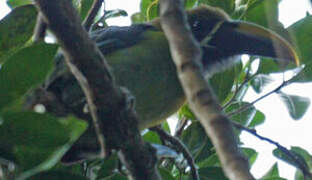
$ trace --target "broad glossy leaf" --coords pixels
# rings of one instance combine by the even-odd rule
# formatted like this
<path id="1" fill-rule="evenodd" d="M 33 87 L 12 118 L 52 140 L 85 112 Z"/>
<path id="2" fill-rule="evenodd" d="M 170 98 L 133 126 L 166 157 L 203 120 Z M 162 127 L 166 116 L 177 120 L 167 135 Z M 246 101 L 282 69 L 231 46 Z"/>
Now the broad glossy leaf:
<path id="1" fill-rule="evenodd" d="M 282 100 L 286 106 L 290 115 L 294 120 L 298 120 L 299 119 L 304 115 L 308 108 L 310 104 L 310 99 L 308 98 L 294 95 L 290 95 L 280 92 L 282 93 L 278 93 L 279 96 Z"/>
<path id="2" fill-rule="evenodd" d="M 147 8 L 147 20 L 149 21 L 157 17 L 158 17 L 158 11 L 159 7 L 158 0 L 154 0 Z"/>
<path id="3" fill-rule="evenodd" d="M 22 6 L 14 9 L 6 16 L 0 21 L 0 35 L 1 33 L 0 42 L 0 64 L 4 62 L 6 58 L 17 50 L 25 45 L 27 41 L 31 38 L 35 25 L 37 13 L 36 8 L 32 5 L 25 5 L 27 6 Z"/>
<path id="4" fill-rule="evenodd" d="M 9 5 L 12 9 L 13 8 L 24 5 L 31 4 L 32 4 L 32 0 L 7 0 L 8 7 Z"/>
<path id="5" fill-rule="evenodd" d="M 3 120 L 2 124 L 0 126 L 0 146 L 1 152 L 9 152 L 15 159 L 7 159 L 13 161 L 18 165 L 20 172 L 19 176 L 25 178 L 33 174 L 50 168 L 55 165 L 70 147 L 73 142 L 77 140 L 87 127 L 87 124 L 83 121 L 78 120 L 74 118 L 58 119 L 47 114 L 40 114 L 32 112 L 7 112 L 2 114 Z M 0 154 L 1 157 L 5 159 L 10 158 Z"/>
<path id="6" fill-rule="evenodd" d="M 13 55 L 9 57 L 7 61 L 3 64 L 0 70 L 0 109 L 6 105 L 16 100 L 23 95 L 32 87 L 42 82 L 45 78 L 47 74 L 52 67 L 53 63 L 53 58 L 55 54 L 57 49 L 56 45 L 47 44 L 43 43 L 35 44 L 28 47 L 22 49 Z"/>
<path id="7" fill-rule="evenodd" d="M 29 178 L 32 180 L 66 180 L 64 179 L 71 180 L 87 180 L 89 179 L 83 176 L 67 172 L 61 171 L 46 171 L 48 172 L 43 172 L 35 175 Z"/>

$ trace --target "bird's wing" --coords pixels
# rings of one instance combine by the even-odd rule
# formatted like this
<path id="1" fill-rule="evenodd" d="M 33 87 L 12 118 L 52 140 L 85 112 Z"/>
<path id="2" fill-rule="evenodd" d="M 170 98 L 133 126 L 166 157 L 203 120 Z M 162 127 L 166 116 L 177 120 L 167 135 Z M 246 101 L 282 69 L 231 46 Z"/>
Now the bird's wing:
<path id="1" fill-rule="evenodd" d="M 139 41 L 141 40 L 143 32 L 147 31 L 148 30 L 155 30 L 157 29 L 153 26 L 149 24 L 133 24 L 135 25 L 119 27 L 121 26 L 113 26 L 103 29 L 95 31 L 90 34 L 91 39 L 95 41 L 98 47 L 104 55 L 112 52 L 119 49 L 129 47 L 135 44 Z"/>

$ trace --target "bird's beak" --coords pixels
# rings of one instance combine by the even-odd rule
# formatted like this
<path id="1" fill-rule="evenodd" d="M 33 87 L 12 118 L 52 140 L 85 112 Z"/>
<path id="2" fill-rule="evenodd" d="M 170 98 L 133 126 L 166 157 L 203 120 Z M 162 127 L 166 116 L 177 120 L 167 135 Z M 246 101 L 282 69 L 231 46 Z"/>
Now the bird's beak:
<path id="1" fill-rule="evenodd" d="M 285 40 L 281 37 L 275 33 L 269 30 L 257 25 L 240 21 L 238 22 L 232 21 L 234 22 L 223 21 L 217 26 L 213 35 L 208 44 L 220 49 L 225 52 L 229 53 L 229 55 L 245 54 L 263 56 L 275 58 L 277 59 L 278 63 L 284 66 L 290 62 L 294 62 L 298 66 L 300 63 L 298 56 L 293 47 Z"/>

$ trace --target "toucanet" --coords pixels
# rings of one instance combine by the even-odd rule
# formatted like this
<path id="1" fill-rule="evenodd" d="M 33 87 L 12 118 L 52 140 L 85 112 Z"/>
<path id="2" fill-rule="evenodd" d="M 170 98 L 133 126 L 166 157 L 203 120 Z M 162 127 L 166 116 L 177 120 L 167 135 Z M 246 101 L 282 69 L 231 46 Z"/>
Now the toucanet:
<path id="1" fill-rule="evenodd" d="M 104 55 L 112 69 L 113 74 L 118 84 L 129 89 L 136 99 L 135 108 L 139 117 L 139 128 L 142 130 L 159 124 L 169 116 L 176 112 L 185 102 L 185 97 L 178 78 L 175 66 L 171 58 L 169 47 L 165 35 L 162 31 L 160 24 L 160 19 L 157 18 L 149 22 L 123 27 L 113 26 L 92 32 L 90 36 L 96 43 L 99 48 Z M 202 5 L 194 9 L 187 11 L 188 19 L 189 24 L 194 36 L 201 45 L 203 55 L 202 62 L 204 73 L 211 75 L 224 69 L 229 67 L 235 63 L 233 56 L 244 54 L 271 57 L 281 64 L 286 64 L 290 62 L 299 64 L 299 60 L 296 53 L 289 43 L 275 33 L 267 29 L 251 23 L 231 20 L 227 14 L 221 10 L 217 8 Z M 54 94 L 63 105 L 73 114 L 81 118 L 85 118 L 90 115 L 83 112 L 86 102 L 83 93 L 74 77 L 69 71 L 66 66 L 62 55 L 57 56 L 55 70 L 51 75 L 45 85 L 46 90 Z M 73 157 L 74 151 L 80 148 L 76 145 L 65 157 L 64 161 L 73 161 L 79 159 L 77 152 L 77 157 Z M 88 149 L 87 146 L 81 149 Z"/>

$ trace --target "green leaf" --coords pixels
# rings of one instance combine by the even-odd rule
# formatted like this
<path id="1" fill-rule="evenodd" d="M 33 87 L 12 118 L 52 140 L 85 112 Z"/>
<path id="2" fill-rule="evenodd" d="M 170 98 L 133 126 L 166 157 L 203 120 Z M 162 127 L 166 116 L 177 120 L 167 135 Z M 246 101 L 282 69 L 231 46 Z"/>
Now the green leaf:
<path id="1" fill-rule="evenodd" d="M 141 0 L 140 6 L 140 10 L 142 17 L 144 20 L 145 21 L 147 20 L 148 14 L 148 10 L 151 5 L 155 0 Z"/>
<path id="2" fill-rule="evenodd" d="M 52 67 L 53 63 L 53 58 L 55 54 L 57 49 L 56 45 L 47 44 L 43 43 L 35 44 L 28 47 L 22 49 L 15 54 L 10 57 L 3 65 L 0 70 L 0 109 L 6 105 L 14 101 L 18 98 L 25 94 L 30 88 L 44 81 L 47 74 Z"/>
<path id="3" fill-rule="evenodd" d="M 145 19 L 143 15 L 142 14 L 142 13 L 137 12 L 139 13 L 135 13 L 131 15 L 131 20 L 132 24 L 139 23 L 141 23 L 145 21 Z"/>
<path id="4" fill-rule="evenodd" d="M 162 179 L 167 180 L 175 180 L 171 173 L 169 172 L 171 171 L 167 171 L 169 170 L 162 168 L 160 168 L 158 169 L 160 174 L 162 178 Z"/>
<path id="5" fill-rule="evenodd" d="M 148 131 L 148 132 L 144 134 L 143 138 L 144 140 L 149 142 L 152 143 L 162 144 L 162 143 L 157 133 L 156 133 L 152 131 Z"/>
<path id="6" fill-rule="evenodd" d="M 249 105 L 249 108 L 242 112 L 237 113 L 230 117 L 230 119 L 236 122 L 237 122 L 242 125 L 247 126 L 252 120 L 255 116 L 256 112 L 256 110 L 254 106 L 247 102 L 236 102 L 232 104 L 225 110 L 226 113 L 233 112 L 234 112 L 239 109 L 248 105 Z"/>
<path id="7" fill-rule="evenodd" d="M 35 180 L 66 180 L 64 179 L 71 180 L 87 180 L 89 179 L 85 177 L 80 175 L 74 174 L 68 172 L 56 171 L 50 171 L 46 172 L 43 172 L 33 176 L 28 179 Z"/>
<path id="8" fill-rule="evenodd" d="M 58 119 L 47 114 L 40 114 L 32 112 L 7 112 L 2 114 L 3 120 L 2 124 L 0 126 L 0 152 L 6 152 L 12 155 L 15 159 L 9 159 L 18 165 L 20 173 L 19 178 L 25 178 L 41 171 L 46 170 L 54 166 L 71 146 L 87 128 L 87 123 L 71 117 L 66 119 Z M 0 156 L 5 159 L 10 158 L 5 156 L 1 153 Z"/>
<path id="9" fill-rule="evenodd" d="M 118 156 L 115 154 L 105 159 L 101 164 L 102 164 L 100 168 L 96 173 L 97 174 L 97 178 L 96 179 L 106 178 L 107 177 L 111 176 L 118 167 Z"/>
<path id="10" fill-rule="evenodd" d="M 94 0 L 81 0 L 80 3 L 80 16 L 81 20 L 84 20 L 86 17 L 88 13 L 88 12 L 91 8 Z"/>
<path id="11" fill-rule="evenodd" d="M 158 0 L 154 0 L 147 8 L 147 20 L 149 21 L 157 17 L 158 17 L 158 11 L 159 7 Z"/>
<path id="12" fill-rule="evenodd" d="M 201 180 L 228 180 L 223 172 L 223 170 L 221 168 L 217 167 L 209 167 L 205 168 L 201 168 L 198 170 L 199 174 Z"/>
<path id="13" fill-rule="evenodd" d="M 104 16 L 104 18 L 105 20 L 111 18 L 123 16 L 128 16 L 127 12 L 125 10 L 119 9 L 115 9 L 113 10 L 106 10 Z"/>
<path id="14" fill-rule="evenodd" d="M 277 163 L 275 163 L 270 169 L 262 178 L 265 178 L 263 179 L 268 178 L 275 177 L 279 177 L 279 172 Z"/>
<path id="15" fill-rule="evenodd" d="M 198 2 L 198 0 L 185 0 L 185 8 L 188 9 L 194 8 L 195 6 Z"/>
<path id="16" fill-rule="evenodd" d="M 251 22 L 253 22 L 262 26 L 270 28 L 278 22 L 278 6 L 279 0 L 264 0 L 256 2 L 255 2 L 249 5 L 246 12 L 244 17 L 242 18 L 245 20 Z"/>
<path id="17" fill-rule="evenodd" d="M 293 146 L 292 148 L 291 146 L 291 149 L 292 151 L 298 153 L 296 154 L 300 154 L 304 159 L 306 163 L 307 162 L 308 165 L 311 170 L 312 168 L 312 157 L 311 155 L 307 150 L 303 149 L 300 147 Z"/>
<path id="18" fill-rule="evenodd" d="M 239 65 L 233 67 L 233 68 L 228 69 L 223 72 L 217 73 L 209 79 L 210 84 L 218 98 L 219 102 L 223 102 L 227 97 L 231 91 L 234 83 L 235 78 L 237 74 L 236 72 L 237 72 L 236 68 L 239 67 L 241 67 L 241 63 L 237 64 Z"/>
<path id="19" fill-rule="evenodd" d="M 8 7 L 9 5 L 12 9 L 13 8 L 24 5 L 31 4 L 32 4 L 32 0 L 7 0 Z"/>
<path id="20" fill-rule="evenodd" d="M 281 92 L 277 94 L 279 95 L 279 96 L 282 100 L 286 106 L 290 115 L 294 120 L 298 120 L 299 119 L 304 115 L 308 108 L 310 104 L 310 100 L 309 98 L 301 97 L 302 96 L 289 95 Z"/>
<path id="21" fill-rule="evenodd" d="M 4 62 L 6 59 L 8 57 L 17 50 L 25 45 L 25 44 L 31 37 L 33 33 L 35 25 L 37 13 L 36 8 L 32 5 L 25 5 L 27 6 L 22 6 L 14 9 L 6 16 L 0 21 L 0 32 L 1 36 L 0 41 L 0 64 Z"/>
<path id="22" fill-rule="evenodd" d="M 191 124 L 183 133 L 181 138 L 182 142 L 186 145 L 193 156 L 195 161 L 195 162 L 199 162 L 207 158 L 214 153 L 213 149 L 213 146 L 210 140 L 207 136 L 204 129 L 203 128 L 198 121 L 196 121 Z"/>
<path id="23" fill-rule="evenodd" d="M 185 104 L 179 109 L 178 114 L 178 118 L 180 119 L 185 118 L 189 120 L 192 120 L 193 121 L 197 119 L 195 115 L 191 110 L 188 105 L 189 104 Z"/>
<path id="24" fill-rule="evenodd" d="M 249 163 L 250 168 L 255 161 L 256 161 L 258 154 L 254 149 L 248 148 L 240 148 L 245 156 L 247 157 L 249 162 Z"/>
<path id="25" fill-rule="evenodd" d="M 277 148 L 273 150 L 273 154 L 278 158 L 298 168 L 298 169 L 302 169 L 303 168 L 308 170 L 309 168 L 307 163 L 303 157 L 303 156 L 298 153 L 295 151 L 291 149 L 289 152 L 295 159 L 295 160 L 289 156 L 290 155 L 284 152 Z"/>
<path id="26" fill-rule="evenodd" d="M 217 0 L 199 0 L 198 4 L 206 4 L 214 7 L 218 7 L 222 9 L 229 14 L 232 14 L 234 12 L 235 6 L 235 0 L 221 0 L 223 1 Z"/>
<path id="27" fill-rule="evenodd" d="M 255 115 L 252 121 L 249 123 L 248 127 L 250 128 L 254 128 L 259 125 L 263 123 L 264 123 L 265 119 L 265 115 L 261 112 L 258 110 L 257 110 Z"/>
<path id="28" fill-rule="evenodd" d="M 262 92 L 262 91 L 266 85 L 270 84 L 273 80 L 269 75 L 260 74 L 258 75 L 254 78 L 252 79 L 251 84 L 254 90 L 258 93 Z"/>
<path id="29" fill-rule="evenodd" d="M 312 50 L 311 52 L 312 46 L 312 42 L 311 44 L 312 38 L 312 16 L 310 15 L 309 15 L 304 18 L 298 21 L 289 27 L 287 29 L 296 45 L 296 50 L 298 53 L 300 60 L 302 64 L 305 64 L 305 67 L 299 78 L 297 78 L 298 83 L 299 82 L 303 82 L 312 81 Z"/>

